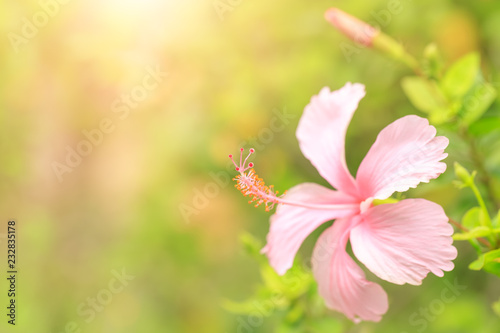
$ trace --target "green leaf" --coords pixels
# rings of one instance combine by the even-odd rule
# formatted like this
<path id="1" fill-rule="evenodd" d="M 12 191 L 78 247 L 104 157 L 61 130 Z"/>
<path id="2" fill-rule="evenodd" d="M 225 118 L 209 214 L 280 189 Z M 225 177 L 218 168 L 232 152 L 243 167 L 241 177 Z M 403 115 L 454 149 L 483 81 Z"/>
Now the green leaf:
<path id="1" fill-rule="evenodd" d="M 293 267 L 283 276 L 283 280 L 286 287 L 286 294 L 291 298 L 295 298 L 307 292 L 315 282 L 313 277 L 311 273 L 304 270 L 301 266 L 298 265 Z"/>
<path id="2" fill-rule="evenodd" d="M 484 254 L 480 255 L 478 258 L 470 264 L 469 265 L 469 269 L 479 271 L 477 270 L 481 270 L 483 268 L 485 259 Z"/>
<path id="3" fill-rule="evenodd" d="M 476 260 L 469 265 L 470 270 L 478 270 L 482 269 L 487 272 L 494 274 L 500 277 L 500 248 L 483 254 Z"/>
<path id="4" fill-rule="evenodd" d="M 262 278 L 266 287 L 273 292 L 285 295 L 289 299 L 294 299 L 307 292 L 312 282 L 314 281 L 312 275 L 304 270 L 299 264 L 296 264 L 291 268 L 282 276 L 278 275 L 272 267 L 268 265 L 263 265 L 261 268 L 261 272 Z"/>
<path id="5" fill-rule="evenodd" d="M 496 227 L 500 227 L 500 209 L 496 216 L 492 220 L 492 226 L 496 228 Z"/>
<path id="6" fill-rule="evenodd" d="M 413 105 L 419 110 L 426 113 L 435 113 L 439 111 L 446 110 L 447 105 L 446 100 L 439 89 L 435 81 L 431 81 L 417 76 L 407 77 L 402 79 L 402 86 L 403 90 Z"/>
<path id="7" fill-rule="evenodd" d="M 374 207 L 375 206 L 376 206 L 384 204 L 390 204 L 397 203 L 401 200 L 399 200 L 395 198 L 390 198 L 392 197 L 383 200 L 379 199 L 374 199 L 372 203 Z"/>
<path id="8" fill-rule="evenodd" d="M 456 233 L 453 235 L 453 239 L 456 240 L 466 240 L 473 239 L 481 237 L 490 236 L 488 235 L 492 234 L 492 230 L 490 228 L 483 226 L 479 226 L 465 233 Z"/>
<path id="9" fill-rule="evenodd" d="M 494 101 L 496 99 L 497 93 L 496 89 L 489 83 L 479 80 L 481 81 L 476 82 L 472 88 L 463 99 L 462 102 L 463 107 L 459 113 L 460 118 L 461 117 L 465 124 L 469 125 L 473 123 L 481 117 L 487 110 Z"/>
<path id="10" fill-rule="evenodd" d="M 462 219 L 462 225 L 468 229 L 474 229 L 474 228 L 484 224 L 484 222 L 483 222 L 485 218 L 484 213 L 480 207 L 474 207 L 465 213 L 465 214 Z"/>
<path id="11" fill-rule="evenodd" d="M 469 129 L 469 133 L 470 133 L 475 136 L 482 136 L 487 134 L 496 130 L 500 130 L 500 117 L 487 117 L 489 118 L 484 118 L 477 121 L 470 125 Z"/>
<path id="12" fill-rule="evenodd" d="M 264 262 L 262 260 L 264 257 L 260 252 L 262 248 L 262 244 L 259 240 L 249 233 L 245 232 L 244 231 L 239 237 L 245 251 L 247 253 L 251 256 L 258 259 L 260 263 Z"/>
<path id="13" fill-rule="evenodd" d="M 499 316 L 500 316 L 500 300 L 498 301 L 493 303 L 492 306 L 493 309 L 495 313 Z"/>
<path id="14" fill-rule="evenodd" d="M 452 105 L 451 107 L 437 109 L 433 111 L 429 114 L 429 122 L 435 125 L 440 125 L 448 122 L 454 118 L 454 117 L 458 112 L 458 108 L 457 108 Z"/>
<path id="15" fill-rule="evenodd" d="M 428 77 L 435 78 L 439 78 L 441 75 L 443 65 L 443 61 L 440 53 L 435 43 L 431 43 L 425 47 L 423 55 L 423 61 L 422 65 L 424 73 Z"/>
<path id="16" fill-rule="evenodd" d="M 311 328 L 311 332 L 324 333 L 340 333 L 344 331 L 342 323 L 338 320 L 334 318 L 328 317 L 324 317 L 326 318 L 321 318 L 313 320 L 308 321 L 308 327 Z"/>
<path id="17" fill-rule="evenodd" d="M 469 171 L 457 162 L 455 161 L 454 165 L 455 173 L 456 177 L 466 186 L 472 186 L 474 183 L 475 171 L 472 172 L 472 174 L 468 172 Z"/>
<path id="18" fill-rule="evenodd" d="M 303 325 L 298 325 L 294 323 L 291 323 L 285 320 L 284 319 L 274 331 L 276 333 L 303 333 L 304 329 Z"/>
<path id="19" fill-rule="evenodd" d="M 260 312 L 267 316 L 271 316 L 274 311 L 279 310 L 286 308 L 289 304 L 288 300 L 281 295 L 273 294 L 266 291 L 241 302 L 237 302 L 227 299 L 223 299 L 221 305 L 226 311 L 233 313 L 250 315 L 256 312 Z"/>
<path id="20" fill-rule="evenodd" d="M 232 313 L 245 314 L 249 314 L 255 311 L 255 304 L 258 304 L 260 300 L 252 298 L 252 299 L 247 300 L 242 302 L 237 302 L 227 299 L 223 299 L 221 305 L 225 310 L 230 312 Z"/>
<path id="21" fill-rule="evenodd" d="M 247 300 L 241 302 L 237 302 L 230 300 L 223 300 L 222 305 L 226 310 L 234 313 L 247 314 L 251 314 L 263 307 L 272 307 L 267 312 L 271 313 L 277 309 L 283 309 L 289 307 L 297 299 L 309 291 L 314 284 L 314 280 L 311 273 L 305 269 L 297 259 L 292 267 L 282 276 L 278 275 L 265 258 L 260 252 L 263 244 L 249 233 L 244 233 L 239 237 L 246 251 L 258 259 L 260 267 L 261 276 L 264 283 L 260 285 L 255 294 Z"/>
<path id="22" fill-rule="evenodd" d="M 445 74 L 441 82 L 441 87 L 446 95 L 452 100 L 461 98 L 467 93 L 472 86 L 479 72 L 480 58 L 479 54 L 476 51 L 461 58 L 452 65 Z"/>
<path id="23" fill-rule="evenodd" d="M 493 274 L 499 277 L 500 277 L 500 258 L 497 257 L 496 259 L 491 261 L 487 263 L 485 263 L 483 270 L 491 274 Z"/>
<path id="24" fill-rule="evenodd" d="M 261 275 L 264 283 L 267 288 L 273 291 L 283 293 L 283 292 L 286 287 L 282 280 L 281 276 L 278 275 L 271 266 L 267 265 L 263 265 L 261 268 Z"/>
<path id="25" fill-rule="evenodd" d="M 289 309 L 287 314 L 284 320 L 291 324 L 297 324 L 303 318 L 305 310 L 303 304 L 298 302 L 297 302 Z"/>

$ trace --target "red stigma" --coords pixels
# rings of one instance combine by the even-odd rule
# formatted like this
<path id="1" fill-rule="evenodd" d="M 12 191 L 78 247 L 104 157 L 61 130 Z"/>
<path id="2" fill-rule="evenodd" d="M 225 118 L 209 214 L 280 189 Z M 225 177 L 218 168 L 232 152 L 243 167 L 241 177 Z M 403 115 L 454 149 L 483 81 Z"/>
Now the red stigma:
<path id="1" fill-rule="evenodd" d="M 233 158 L 233 154 L 229 154 L 228 156 L 234 164 L 236 171 L 243 173 L 254 166 L 254 163 L 249 163 L 247 167 L 247 161 L 250 156 L 254 153 L 255 153 L 255 149 L 253 148 L 249 149 L 249 153 L 245 159 L 243 159 L 243 154 L 244 148 L 240 148 L 240 161 L 237 165 Z"/>

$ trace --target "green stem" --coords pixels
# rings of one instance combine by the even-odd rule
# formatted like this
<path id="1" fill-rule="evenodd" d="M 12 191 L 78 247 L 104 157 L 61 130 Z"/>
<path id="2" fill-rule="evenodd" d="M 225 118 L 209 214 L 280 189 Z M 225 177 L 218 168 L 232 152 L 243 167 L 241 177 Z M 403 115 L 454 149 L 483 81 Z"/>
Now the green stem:
<path id="1" fill-rule="evenodd" d="M 475 183 L 471 183 L 473 184 L 470 184 L 470 188 L 471 188 L 481 208 L 486 216 L 486 226 L 483 222 L 483 225 L 488 227 L 491 228 L 492 228 L 491 220 L 485 203 Z"/>
<path id="2" fill-rule="evenodd" d="M 480 237 L 475 240 L 469 239 L 469 241 L 479 254 L 483 253 L 482 252 L 481 248 L 479 246 L 476 242 L 479 242 L 491 249 L 491 244 L 485 239 Z M 462 231 L 466 233 L 470 231 L 469 229 L 465 227 L 461 224 L 457 222 L 452 219 L 449 219 L 450 223 Z"/>
<path id="3" fill-rule="evenodd" d="M 486 189 L 487 195 L 495 210 L 500 209 L 500 203 L 497 199 L 495 193 L 492 179 L 489 173 L 485 167 L 483 161 L 482 157 L 477 149 L 476 144 L 473 138 L 472 139 L 464 129 L 461 134 L 469 144 L 471 156 L 473 162 L 479 173 L 479 181 L 483 184 Z"/>
<path id="4" fill-rule="evenodd" d="M 480 175 L 479 180 L 484 186 L 489 200 L 494 207 L 498 206 L 495 195 L 491 178 L 483 163 L 483 160 L 476 147 L 474 139 L 467 133 L 467 129 L 465 127 L 461 127 L 460 134 L 465 141 L 469 144 L 471 157 Z M 492 221 L 489 214 L 488 208 L 472 176 L 471 181 L 467 184 L 472 190 L 483 213 L 485 218 L 481 220 L 481 224 L 491 229 L 493 229 Z M 497 234 L 492 234 L 488 238 L 494 249 L 497 245 Z"/>
<path id="5" fill-rule="evenodd" d="M 485 203 L 477 187 L 474 182 L 473 180 L 472 183 L 469 185 L 473 192 L 479 204 L 481 209 L 485 215 L 485 219 L 481 219 L 482 225 L 487 227 L 493 230 L 493 226 Z M 495 247 L 497 243 L 497 239 L 496 234 L 492 234 L 491 236 L 488 236 L 488 238 L 493 247 Z"/>
<path id="6" fill-rule="evenodd" d="M 391 37 L 383 33 L 379 33 L 373 40 L 373 46 L 377 49 L 389 55 L 393 58 L 401 62 L 413 70 L 417 75 L 421 75 L 421 70 L 418 62 L 413 56 L 406 52 L 406 51 L 402 45 Z"/>

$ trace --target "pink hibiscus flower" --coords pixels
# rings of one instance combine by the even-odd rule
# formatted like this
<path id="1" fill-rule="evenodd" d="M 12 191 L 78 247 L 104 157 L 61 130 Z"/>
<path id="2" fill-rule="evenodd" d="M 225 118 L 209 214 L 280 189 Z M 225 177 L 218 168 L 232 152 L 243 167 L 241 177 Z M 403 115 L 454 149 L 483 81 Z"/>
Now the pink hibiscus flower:
<path id="1" fill-rule="evenodd" d="M 363 271 L 345 250 L 349 240 L 355 257 L 381 279 L 397 284 L 419 285 L 429 272 L 442 277 L 444 272 L 454 268 L 452 261 L 458 253 L 452 243 L 453 228 L 448 224 L 448 218 L 440 205 L 423 199 L 406 199 L 396 203 L 373 205 L 374 200 L 385 200 L 395 192 L 402 192 L 435 178 L 445 171 L 447 165 L 440 161 L 448 156 L 444 151 L 448 144 L 448 138 L 441 136 L 436 137 L 436 130 L 426 119 L 412 115 L 397 120 L 382 130 L 357 171 L 356 179 L 352 177 L 346 166 L 344 149 L 346 130 L 355 110 L 365 94 L 364 85 L 347 83 L 343 88 L 332 92 L 326 87 L 306 106 L 296 133 L 302 152 L 336 191 L 311 183 L 297 185 L 280 197 L 255 174 L 252 163 L 246 166 L 247 158 L 235 167 L 241 173 L 235 178 L 237 187 L 257 205 L 265 204 L 268 211 L 278 204 L 276 212 L 271 218 L 270 232 L 267 237 L 267 244 L 262 251 L 268 256 L 271 265 L 279 274 L 283 274 L 292 266 L 294 258 L 301 244 L 312 231 L 325 222 L 336 219 L 332 226 L 325 230 L 318 240 L 312 255 L 312 270 L 319 287 L 319 292 L 328 307 L 343 313 L 349 318 L 357 322 L 361 320 L 379 321 L 388 308 L 387 295 L 380 285 L 367 280 Z"/>

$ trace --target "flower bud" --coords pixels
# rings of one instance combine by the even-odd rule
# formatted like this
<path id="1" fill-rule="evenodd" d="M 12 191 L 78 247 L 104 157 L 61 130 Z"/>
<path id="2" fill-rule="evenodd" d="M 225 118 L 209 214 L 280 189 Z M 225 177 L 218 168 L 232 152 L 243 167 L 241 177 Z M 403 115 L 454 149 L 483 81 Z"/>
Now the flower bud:
<path id="1" fill-rule="evenodd" d="M 360 20 L 336 8 L 330 8 L 325 13 L 325 19 L 329 22 L 344 34 L 352 40 L 367 47 L 372 47 L 403 63 L 418 73 L 420 72 L 418 62 L 410 55 L 405 51 L 402 45 L 391 37 L 383 33 L 379 30 Z"/>
<path id="2" fill-rule="evenodd" d="M 454 163 L 455 173 L 456 177 L 460 180 L 465 184 L 470 184 L 472 180 L 471 174 L 461 165 L 457 162 Z"/>
<path id="3" fill-rule="evenodd" d="M 373 44 L 373 40 L 380 31 L 364 22 L 336 8 L 329 8 L 325 13 L 325 19 L 352 40 L 356 42 L 365 46 L 371 47 Z"/>

